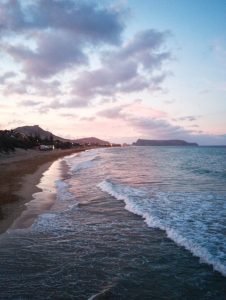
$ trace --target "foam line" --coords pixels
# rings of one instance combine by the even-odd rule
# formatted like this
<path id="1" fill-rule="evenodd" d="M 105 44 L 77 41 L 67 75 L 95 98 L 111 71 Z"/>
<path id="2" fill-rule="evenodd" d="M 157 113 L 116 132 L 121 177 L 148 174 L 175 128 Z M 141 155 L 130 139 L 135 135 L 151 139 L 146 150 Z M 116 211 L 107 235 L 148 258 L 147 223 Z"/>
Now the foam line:
<path id="1" fill-rule="evenodd" d="M 219 272 L 226 277 L 226 265 L 222 264 L 218 258 L 213 256 L 207 249 L 188 239 L 181 234 L 176 231 L 178 230 L 168 227 L 158 216 L 154 216 L 148 208 L 148 210 L 137 201 L 136 202 L 136 197 L 142 196 L 142 192 L 138 190 L 114 184 L 111 182 L 106 180 L 101 182 L 98 186 L 102 191 L 107 193 L 117 199 L 125 202 L 125 209 L 133 213 L 142 217 L 148 226 L 154 228 L 158 228 L 165 231 L 167 235 L 167 237 L 174 241 L 177 245 L 182 246 L 186 249 L 190 251 L 194 256 L 201 258 L 201 262 L 204 262 L 210 265 L 212 265 L 213 269 Z"/>

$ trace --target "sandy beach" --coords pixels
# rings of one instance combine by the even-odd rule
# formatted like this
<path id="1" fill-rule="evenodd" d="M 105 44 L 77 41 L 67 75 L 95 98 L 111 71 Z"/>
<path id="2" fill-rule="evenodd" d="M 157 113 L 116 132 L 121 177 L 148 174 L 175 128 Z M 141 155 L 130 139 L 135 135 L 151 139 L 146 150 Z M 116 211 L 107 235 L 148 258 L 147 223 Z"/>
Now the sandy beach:
<path id="1" fill-rule="evenodd" d="M 18 149 L 15 153 L 5 154 L 0 154 L 0 230 L 0 234 L 6 231 L 14 221 L 22 212 L 25 208 L 24 204 L 32 200 L 32 195 L 39 190 L 36 185 L 38 184 L 43 174 L 56 159 L 75 153 L 87 150 L 83 147 L 80 148 L 63 150 L 56 150 L 49 152 L 42 152 L 38 150 L 24 150 Z"/>

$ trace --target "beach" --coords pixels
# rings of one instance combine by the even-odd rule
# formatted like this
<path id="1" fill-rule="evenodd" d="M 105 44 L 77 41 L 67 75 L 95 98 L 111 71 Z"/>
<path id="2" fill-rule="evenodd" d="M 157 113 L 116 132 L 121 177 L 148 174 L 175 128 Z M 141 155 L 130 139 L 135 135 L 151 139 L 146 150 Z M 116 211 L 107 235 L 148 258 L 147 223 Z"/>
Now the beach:
<path id="1" fill-rule="evenodd" d="M 17 149 L 14 153 L 6 154 L 0 154 L 0 230 L 0 234 L 6 231 L 15 220 L 22 212 L 25 208 L 24 204 L 32 200 L 32 195 L 40 190 L 37 186 L 43 174 L 50 166 L 54 161 L 68 155 L 86 150 L 84 147 L 79 147 L 75 149 L 70 149 L 49 151 L 27 150 Z"/>

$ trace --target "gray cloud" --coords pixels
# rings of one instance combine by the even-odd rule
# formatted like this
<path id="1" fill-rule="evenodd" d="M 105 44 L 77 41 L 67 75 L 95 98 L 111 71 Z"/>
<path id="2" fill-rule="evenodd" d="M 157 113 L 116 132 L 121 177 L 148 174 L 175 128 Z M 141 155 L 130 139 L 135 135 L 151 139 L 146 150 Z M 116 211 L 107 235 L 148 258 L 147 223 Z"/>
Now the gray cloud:
<path id="1" fill-rule="evenodd" d="M 73 85 L 73 93 L 82 97 L 93 97 L 100 95 L 113 96 L 118 93 L 130 93 L 147 89 L 151 91 L 157 90 L 161 90 L 161 85 L 164 80 L 169 74 L 169 73 L 161 71 L 162 64 L 166 61 L 170 59 L 170 53 L 162 51 L 161 49 L 164 44 L 166 39 L 169 35 L 168 32 L 162 32 L 151 30 L 146 30 L 135 34 L 134 38 L 126 43 L 118 50 L 112 51 L 106 51 L 102 53 L 102 66 L 98 69 L 80 73 Z"/>
<path id="2" fill-rule="evenodd" d="M 126 93 L 130 93 L 138 91 L 141 91 L 147 88 L 150 88 L 151 86 L 147 79 L 142 76 L 135 76 L 129 80 L 124 82 L 120 87 L 119 92 Z"/>
<path id="3" fill-rule="evenodd" d="M 75 114 L 71 113 L 63 113 L 59 114 L 60 116 L 68 118 L 73 118 L 77 117 Z"/>
<path id="4" fill-rule="evenodd" d="M 185 116 L 172 119 L 175 121 L 189 121 L 190 122 L 198 120 L 201 116 L 197 116 L 189 115 L 190 116 Z"/>
<path id="5" fill-rule="evenodd" d="M 43 113 L 47 112 L 49 109 L 53 109 L 70 108 L 83 108 L 88 106 L 87 101 L 79 98 L 69 98 L 71 99 L 66 99 L 62 100 L 56 99 L 47 104 L 42 105 L 41 109 L 40 107 L 40 112 Z"/>
<path id="6" fill-rule="evenodd" d="M 176 126 L 171 124 L 167 121 L 159 119 L 153 118 L 142 117 L 134 118 L 136 117 L 131 117 L 127 119 L 130 125 L 135 128 L 142 134 L 146 135 L 153 136 L 165 139 L 170 139 L 181 138 L 183 139 L 190 136 L 192 132 L 192 131 L 186 129 L 180 126 Z"/>
<path id="7" fill-rule="evenodd" d="M 189 126 L 189 127 L 198 128 L 200 126 L 196 124 L 192 124 L 190 125 Z"/>
<path id="8" fill-rule="evenodd" d="M 7 1 L 1 1 L 0 18 L 0 33 L 3 34 L 7 34 L 11 31 L 12 31 L 16 29 L 21 29 L 21 27 L 25 26 L 25 20 L 20 2 L 18 1 L 9 0 Z"/>
<path id="9" fill-rule="evenodd" d="M 170 34 L 168 31 L 163 31 L 163 32 L 152 29 L 148 29 L 139 32 L 135 34 L 133 38 L 125 43 L 122 48 L 116 51 L 109 52 L 105 52 L 102 58 L 103 62 L 108 65 L 112 66 L 112 63 L 115 62 L 126 60 L 129 58 L 132 59 L 142 65 L 145 70 L 146 68 L 149 72 L 153 69 L 160 68 L 163 62 L 171 57 L 170 52 L 166 52 L 162 50 L 160 51 L 161 48 Z"/>
<path id="10" fill-rule="evenodd" d="M 19 103 L 19 104 L 25 106 L 37 106 L 41 104 L 43 102 L 40 101 L 28 100 L 24 100 Z"/>
<path id="11" fill-rule="evenodd" d="M 72 98 L 74 99 L 69 99 L 64 102 L 64 106 L 66 107 L 73 108 L 80 108 L 85 107 L 89 104 L 87 104 L 87 100 L 86 99 L 76 98 Z"/>
<path id="12" fill-rule="evenodd" d="M 22 65 L 24 73 L 30 76 L 34 77 L 43 78 L 47 78 L 59 72 L 72 67 L 76 64 L 76 66 L 88 63 L 88 59 L 81 49 L 79 44 L 69 36 L 65 35 L 63 32 L 59 32 L 49 33 L 50 32 L 41 34 L 36 40 L 37 44 L 37 49 L 33 50 L 29 48 L 22 45 L 13 46 L 7 45 L 4 47 L 6 52 L 13 57 L 16 62 L 20 62 Z"/>
<path id="13" fill-rule="evenodd" d="M 79 121 L 89 121 L 87 122 L 93 121 L 97 118 L 94 117 L 84 117 L 79 119 L 81 120 Z"/>
<path id="14" fill-rule="evenodd" d="M 17 74 L 14 72 L 10 72 L 12 71 L 8 72 L 7 72 L 2 75 L 0 75 L 0 84 L 4 84 L 7 80 L 16 76 Z"/>
<path id="15" fill-rule="evenodd" d="M 7 96 L 13 94 L 30 94 L 27 89 L 27 86 L 23 84 L 23 81 L 19 82 L 10 82 L 4 85 L 3 92 L 4 95 Z"/>
<path id="16" fill-rule="evenodd" d="M 124 27 L 122 20 L 123 11 L 121 12 L 102 7 L 95 1 L 89 2 L 90 1 L 54 0 L 41 0 L 34 2 L 28 2 L 8 0 L 1 4 L 0 21 L 0 33 L 12 36 L 20 35 L 31 40 L 35 46 L 31 48 L 29 42 L 28 45 L 12 44 L 5 45 L 5 42 L 1 44 L 2 51 L 13 57 L 15 61 L 21 64 L 24 72 L 27 76 L 31 76 L 39 78 L 47 78 L 66 69 L 74 68 L 88 63 L 88 57 L 85 53 L 87 47 L 103 44 L 119 44 L 121 37 L 121 33 Z"/>
<path id="17" fill-rule="evenodd" d="M 125 116 L 122 112 L 123 106 L 119 106 L 112 108 L 99 111 L 97 114 L 99 116 L 111 119 L 122 118 L 123 118 L 124 120 Z"/>
<path id="18" fill-rule="evenodd" d="M 122 11 L 113 10 L 100 6 L 97 1 L 92 1 L 52 0 L 43 0 L 26 2 L 21 0 L 16 1 L 12 0 L 6 0 L 1 4 L 0 23 L 0 30 L 2 34 L 12 32 L 18 32 L 35 31 L 47 29 L 54 29 L 66 31 L 72 34 L 74 37 L 89 40 L 95 43 L 99 42 L 112 43 L 114 44 L 119 42 L 121 33 L 124 26 L 122 20 Z"/>
<path id="19" fill-rule="evenodd" d="M 62 93 L 60 88 L 61 86 L 61 82 L 57 80 L 48 81 L 44 81 L 39 79 L 30 78 L 26 78 L 19 81 L 10 81 L 4 84 L 3 92 L 6 96 L 10 94 L 36 95 L 41 96 L 50 97 L 63 94 Z"/>
<path id="20" fill-rule="evenodd" d="M 59 94 L 68 98 L 70 94 L 71 99 L 65 100 L 56 100 L 45 106 L 46 108 L 83 107 L 88 106 L 95 97 L 100 96 L 113 99 L 117 94 L 125 94 L 147 90 L 151 92 L 162 90 L 162 84 L 169 73 L 162 70 L 163 63 L 171 58 L 171 53 L 165 50 L 165 44 L 170 32 L 149 29 L 138 32 L 129 40 L 123 43 L 120 38 L 124 29 L 125 11 L 104 6 L 98 1 L 50 0 L 26 1 L 7 0 L 2 2 L 0 14 L 0 36 L 5 36 L 0 43 L 2 53 L 10 56 L 19 64 L 25 78 L 19 81 L 7 81 L 3 90 L 5 95 L 16 93 L 58 98 Z M 53 76 L 69 70 L 78 72 L 76 79 L 71 84 L 71 89 L 67 89 L 66 93 L 58 80 L 51 80 Z M 89 49 L 101 50 L 100 55 L 100 68 L 79 72 L 78 68 L 82 66 L 89 67 Z M 96 48 L 105 45 L 115 46 L 110 48 Z M 24 43 L 12 41 L 15 36 Z M 68 82 L 66 75 L 64 82 Z"/>
<path id="21" fill-rule="evenodd" d="M 114 68 L 105 68 L 103 67 L 99 69 L 92 71 L 86 71 L 79 74 L 79 78 L 76 80 L 74 88 L 73 93 L 82 97 L 93 97 L 98 94 L 103 95 L 112 95 L 116 89 L 123 89 L 123 86 L 132 80 L 137 76 L 137 66 L 134 62 L 126 61 L 125 63 L 121 63 L 120 67 L 115 65 Z"/>

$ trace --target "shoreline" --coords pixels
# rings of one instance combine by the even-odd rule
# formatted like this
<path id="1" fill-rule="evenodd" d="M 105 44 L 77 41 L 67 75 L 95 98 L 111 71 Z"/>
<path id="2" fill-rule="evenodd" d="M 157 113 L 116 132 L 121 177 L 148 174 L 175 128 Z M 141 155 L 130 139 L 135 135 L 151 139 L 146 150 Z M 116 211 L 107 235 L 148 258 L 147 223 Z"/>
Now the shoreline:
<path id="1" fill-rule="evenodd" d="M 81 147 L 76 149 L 56 150 L 49 152 L 42 152 L 38 150 L 19 150 L 12 154 L 0 156 L 0 167 L 2 171 L 0 174 L 0 234 L 6 232 L 14 222 L 26 209 L 26 204 L 33 199 L 33 194 L 42 190 L 37 187 L 42 177 L 44 172 L 48 170 L 52 163 L 65 156 L 78 153 L 90 149 L 90 147 Z"/>

